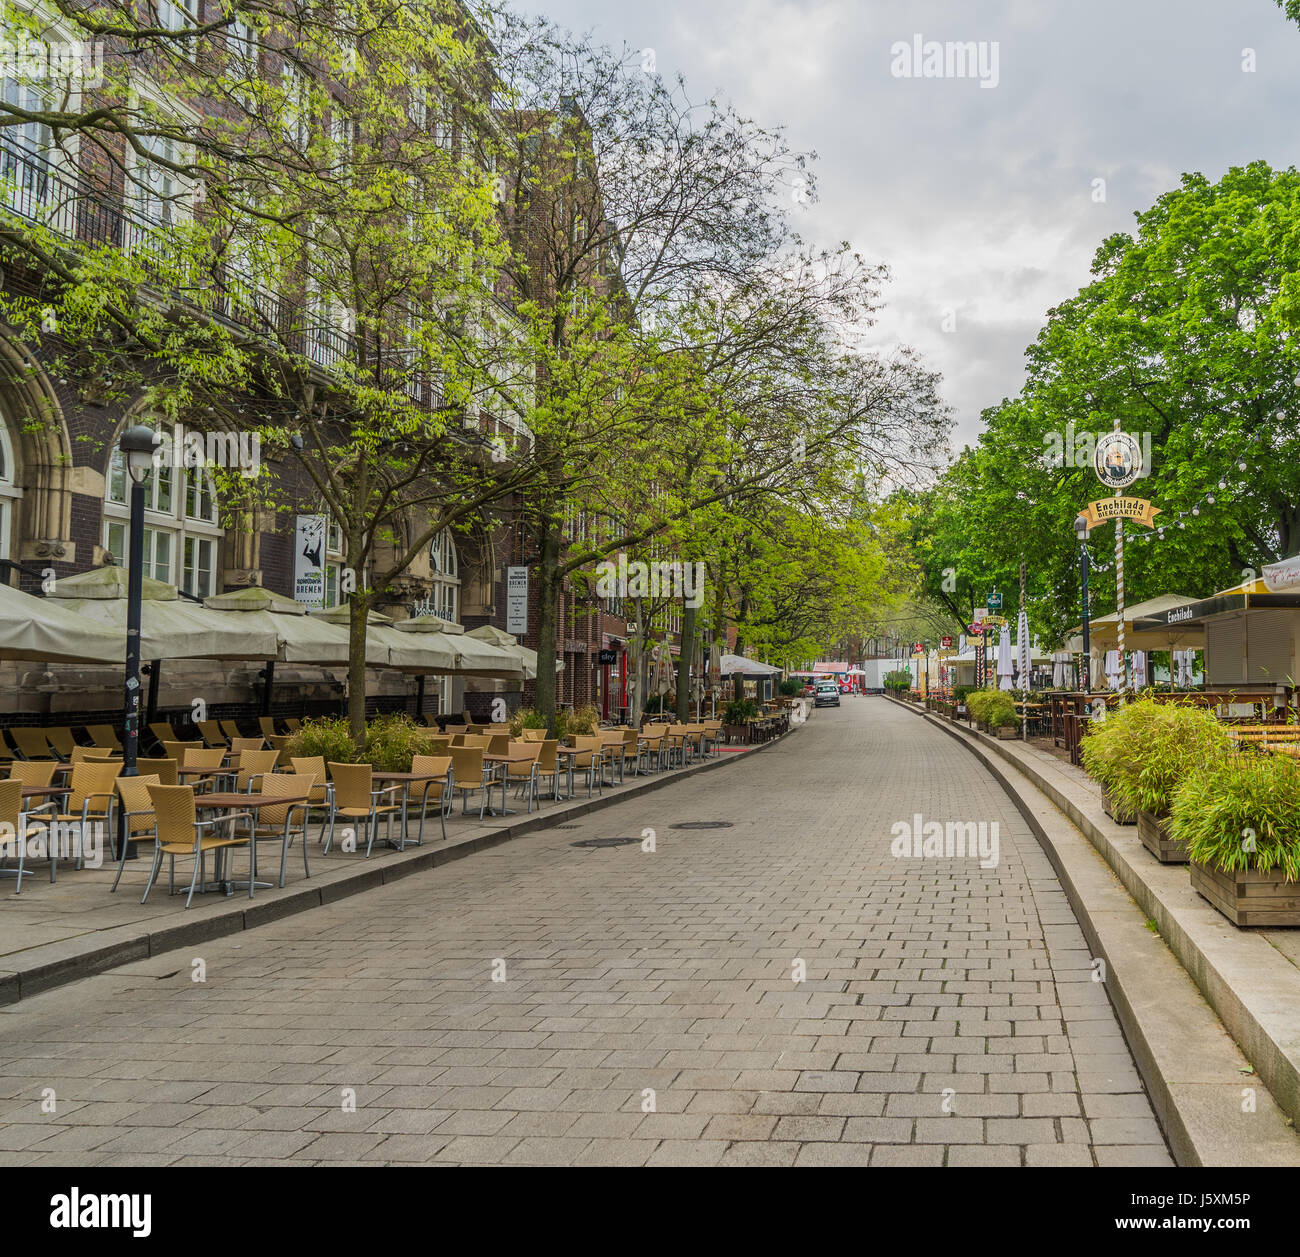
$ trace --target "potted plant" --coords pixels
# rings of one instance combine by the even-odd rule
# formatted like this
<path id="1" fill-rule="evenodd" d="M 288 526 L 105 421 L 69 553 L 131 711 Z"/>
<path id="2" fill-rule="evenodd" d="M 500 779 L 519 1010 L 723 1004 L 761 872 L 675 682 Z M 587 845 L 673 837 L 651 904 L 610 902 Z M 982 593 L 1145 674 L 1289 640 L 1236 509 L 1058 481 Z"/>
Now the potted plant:
<path id="1" fill-rule="evenodd" d="M 512 738 L 519 738 L 524 729 L 543 729 L 547 727 L 546 717 L 534 709 L 521 707 L 513 713 L 509 722 L 509 733 Z"/>
<path id="2" fill-rule="evenodd" d="M 362 759 L 379 771 L 410 772 L 414 755 L 432 753 L 436 730 L 417 724 L 405 713 L 378 717 L 367 725 L 365 747 Z"/>
<path id="3" fill-rule="evenodd" d="M 1080 751 L 1084 768 L 1101 787 L 1102 809 L 1119 825 L 1137 824 L 1137 813 L 1117 804 L 1114 793 L 1117 782 L 1130 771 L 1130 764 L 1139 758 L 1146 730 L 1154 716 L 1154 704 L 1133 703 L 1110 709 L 1104 716 L 1091 721 L 1081 740 Z"/>
<path id="4" fill-rule="evenodd" d="M 1231 753 L 1231 740 L 1211 710 L 1180 703 L 1162 703 L 1148 697 L 1123 706 L 1108 716 L 1103 725 L 1111 725 L 1113 742 L 1109 791 L 1114 809 L 1136 817 L 1139 836 L 1149 851 L 1162 863 L 1185 863 L 1189 857 L 1185 848 L 1171 833 L 1170 817 L 1175 791 L 1192 772 L 1211 765 Z"/>
<path id="5" fill-rule="evenodd" d="M 323 717 L 304 720 L 300 729 L 290 736 L 286 746 L 289 756 L 307 758 L 320 756 L 327 762 L 349 763 L 358 760 L 357 748 L 352 740 L 348 719 Z"/>
<path id="6" fill-rule="evenodd" d="M 748 721 L 758 714 L 757 704 L 751 699 L 729 701 L 723 712 L 723 733 L 729 742 L 734 738 L 744 741 L 748 741 L 749 733 Z"/>
<path id="7" fill-rule="evenodd" d="M 1178 788 L 1173 802 L 1171 828 L 1173 836 L 1186 846 L 1191 865 L 1191 882 L 1194 889 L 1238 926 L 1300 927 L 1300 762 L 1280 754 L 1241 752 L 1226 755 L 1192 772 Z"/>
<path id="8" fill-rule="evenodd" d="M 1014 737 L 1018 729 L 1019 721 L 1012 700 L 1005 692 L 994 690 L 975 690 L 967 694 L 966 706 L 980 728 L 1002 739 Z"/>

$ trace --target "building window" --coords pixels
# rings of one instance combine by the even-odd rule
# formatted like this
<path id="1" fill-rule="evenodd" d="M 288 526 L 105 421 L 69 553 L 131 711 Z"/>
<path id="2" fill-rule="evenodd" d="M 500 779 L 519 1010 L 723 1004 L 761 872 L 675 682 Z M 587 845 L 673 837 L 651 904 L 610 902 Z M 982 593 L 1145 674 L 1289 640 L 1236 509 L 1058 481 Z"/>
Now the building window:
<path id="1" fill-rule="evenodd" d="M 156 466 L 145 483 L 145 519 L 143 557 L 145 575 L 174 585 L 199 598 L 217 593 L 218 548 L 221 538 L 215 488 L 210 473 L 204 468 Z M 129 545 L 129 481 L 120 449 L 115 448 L 110 462 L 104 514 L 104 546 L 118 565 L 126 565 Z"/>
<path id="2" fill-rule="evenodd" d="M 326 557 L 323 569 L 325 582 L 324 605 L 327 608 L 339 605 L 341 600 L 340 595 L 341 575 L 344 564 L 344 545 L 341 527 L 337 522 L 329 522 L 327 530 Z"/>
<path id="3" fill-rule="evenodd" d="M 189 29 L 195 25 L 194 0 L 155 0 L 158 25 L 163 29 L 174 32 Z"/>
<path id="4" fill-rule="evenodd" d="M 459 592 L 460 586 L 459 561 L 451 530 L 444 530 L 432 542 L 430 548 L 430 561 L 433 586 L 430 595 L 433 613 L 445 621 L 459 623 L 460 605 Z"/>
<path id="5" fill-rule="evenodd" d="M 6 426 L 0 420 L 0 558 L 12 558 L 11 548 L 16 509 L 22 494 L 16 483 L 16 471 L 12 447 Z"/>

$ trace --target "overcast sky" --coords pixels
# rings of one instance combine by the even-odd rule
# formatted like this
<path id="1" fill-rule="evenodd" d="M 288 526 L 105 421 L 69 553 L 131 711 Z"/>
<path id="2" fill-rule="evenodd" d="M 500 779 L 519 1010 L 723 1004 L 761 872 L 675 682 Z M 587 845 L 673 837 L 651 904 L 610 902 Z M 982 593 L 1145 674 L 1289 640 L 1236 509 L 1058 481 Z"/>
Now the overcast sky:
<path id="1" fill-rule="evenodd" d="M 1278 168 L 1296 164 L 1300 130 L 1300 32 L 1270 0 L 657 0 L 515 0 L 576 30 L 594 29 L 606 42 L 653 49 L 660 73 L 683 73 L 695 98 L 717 92 L 766 125 L 785 124 L 795 148 L 817 150 L 819 202 L 799 208 L 803 235 L 829 244 L 843 238 L 893 271 L 877 336 L 916 345 L 943 377 L 943 394 L 957 412 L 956 445 L 975 438 L 981 409 L 1019 391 L 1024 355 L 1049 309 L 1085 285 L 1095 247 L 1191 169 L 1216 179 L 1230 166 L 1261 158 Z M 900 77 L 893 45 L 923 41 L 986 41 L 985 79 L 990 82 L 996 44 L 996 86 L 983 87 L 979 78 Z M 1093 199 L 1096 179 L 1105 179 L 1105 201 Z M 1255 70 L 1244 71 L 1246 49 L 1254 49 Z"/>

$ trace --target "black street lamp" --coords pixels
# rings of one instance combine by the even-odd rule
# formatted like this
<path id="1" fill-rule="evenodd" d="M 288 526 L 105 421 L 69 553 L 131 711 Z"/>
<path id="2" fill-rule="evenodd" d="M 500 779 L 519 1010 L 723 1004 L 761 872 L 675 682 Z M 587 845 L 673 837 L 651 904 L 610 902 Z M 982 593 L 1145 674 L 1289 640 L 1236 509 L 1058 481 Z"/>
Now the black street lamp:
<path id="1" fill-rule="evenodd" d="M 145 485 L 155 466 L 156 435 L 153 429 L 139 424 L 123 431 L 119 444 L 131 483 L 128 558 L 127 638 L 124 689 L 124 727 L 122 776 L 137 776 L 138 737 L 140 693 L 140 634 L 143 568 Z M 126 843 L 125 858 L 134 858 L 136 851 L 126 832 L 124 809 L 120 809 L 119 844 Z"/>
<path id="2" fill-rule="evenodd" d="M 1087 546 L 1088 527 L 1087 520 L 1080 515 L 1075 521 L 1074 527 L 1080 543 L 1080 568 L 1082 631 L 1082 660 L 1080 676 L 1082 692 L 1087 694 L 1090 689 L 1090 634 L 1089 611 L 1089 554 Z"/>

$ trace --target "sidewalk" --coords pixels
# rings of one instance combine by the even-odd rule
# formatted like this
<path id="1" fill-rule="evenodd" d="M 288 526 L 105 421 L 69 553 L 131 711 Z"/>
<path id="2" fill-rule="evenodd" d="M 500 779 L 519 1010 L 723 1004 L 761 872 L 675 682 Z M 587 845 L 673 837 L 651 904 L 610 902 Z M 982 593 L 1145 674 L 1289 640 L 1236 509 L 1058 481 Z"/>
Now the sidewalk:
<path id="1" fill-rule="evenodd" d="M 528 815 L 523 802 L 508 801 L 518 814 L 501 818 L 462 817 L 458 808 L 448 819 L 445 843 L 435 813 L 426 819 L 423 846 L 411 845 L 419 824 L 418 811 L 410 821 L 405 852 L 384 845 L 385 826 L 380 827 L 370 859 L 364 859 L 364 842 L 356 852 L 341 851 L 339 824 L 331 853 L 322 856 L 322 825 L 309 826 L 309 878 L 304 879 L 300 846 L 290 847 L 285 888 L 260 889 L 251 901 L 244 889 L 231 894 L 196 895 L 190 909 L 184 907 L 184 894 L 168 897 L 165 864 L 146 904 L 140 903 L 151 862 L 146 854 L 129 863 L 116 893 L 109 893 L 118 865 L 107 860 L 103 868 L 76 870 L 71 862 L 60 862 L 55 883 L 50 884 L 47 863 L 36 864 L 33 877 L 24 877 L 21 896 L 14 893 L 15 879 L 4 878 L 0 890 L 0 1004 L 8 1004 L 51 988 L 175 948 L 249 929 L 434 867 L 540 829 L 556 826 L 603 807 L 748 757 L 783 742 L 792 732 L 756 746 L 724 748 L 725 753 L 687 767 L 634 777 L 587 799 L 577 783 L 573 800 L 545 803 Z M 258 880 L 278 881 L 279 845 L 267 842 L 258 851 Z M 186 858 L 177 863 L 177 890 L 187 890 L 192 863 Z M 235 877 L 243 875 L 245 852 L 235 855 Z"/>
<path id="2" fill-rule="evenodd" d="M 1249 1164 L 1265 1160 L 1260 1137 L 1267 1130 L 1277 1164 L 1300 1164 L 1294 1125 L 1300 1118 L 1300 943 L 1298 932 L 1234 927 L 1191 888 L 1187 865 L 1159 865 L 1143 845 L 1134 826 L 1119 826 L 1102 810 L 1099 786 L 1081 770 L 1040 749 L 1015 740 L 1000 740 L 906 704 L 900 704 L 968 746 L 1005 787 L 1034 828 L 1058 872 L 1095 952 L 1108 965 L 1105 983 L 1141 1067 L 1168 1136 L 1183 1164 Z M 1253 1110 L 1255 1078 L 1262 1081 L 1286 1121 L 1286 1132 L 1269 1119 L 1262 1102 Z M 1223 1112 L 1239 1113 L 1239 1121 L 1225 1124 Z"/>

